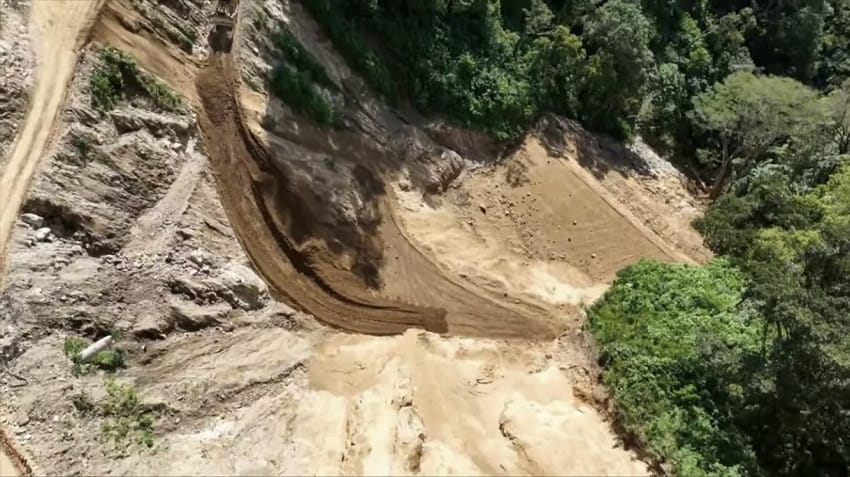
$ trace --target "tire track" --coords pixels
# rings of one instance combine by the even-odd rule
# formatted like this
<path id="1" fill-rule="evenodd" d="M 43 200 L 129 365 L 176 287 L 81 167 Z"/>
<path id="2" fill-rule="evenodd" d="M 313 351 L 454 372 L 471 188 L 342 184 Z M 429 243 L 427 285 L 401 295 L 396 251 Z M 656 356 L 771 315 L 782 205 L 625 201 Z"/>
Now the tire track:
<path id="1" fill-rule="evenodd" d="M 392 281 L 392 298 L 376 294 L 350 271 L 338 264 L 323 241 L 309 237 L 312 225 L 324 222 L 323 217 L 311 217 L 304 198 L 315 191 L 301 189 L 272 157 L 272 153 L 247 127 L 238 98 L 238 69 L 231 54 L 213 54 L 196 79 L 196 92 L 200 99 L 199 122 L 224 208 L 240 242 L 260 274 L 280 297 L 332 326 L 355 332 L 379 335 L 402 333 L 410 327 L 423 328 L 432 332 L 503 338 L 552 338 L 558 331 L 545 311 L 526 306 L 506 307 L 494 300 L 451 279 L 408 241 L 396 223 L 388 203 L 381 206 L 384 220 L 379 232 L 386 251 L 396 257 L 397 263 L 384 265 L 382 272 L 387 280 Z M 297 243 L 291 237 L 306 234 L 308 238 Z"/>
<path id="2" fill-rule="evenodd" d="M 295 221 L 311 219 L 298 216 L 299 198 L 290 181 L 272 166 L 268 152 L 245 126 L 235 93 L 238 82 L 234 80 L 230 55 L 214 54 L 195 80 L 202 107 L 199 113 L 199 121 L 216 178 L 222 202 L 235 232 L 254 265 L 275 291 L 291 302 L 330 325 L 352 331 L 373 334 L 397 334 L 413 326 L 439 333 L 448 331 L 444 309 L 409 306 L 369 296 L 359 290 L 338 289 L 321 271 L 320 253 L 313 247 L 306 251 L 298 249 L 285 233 Z"/>

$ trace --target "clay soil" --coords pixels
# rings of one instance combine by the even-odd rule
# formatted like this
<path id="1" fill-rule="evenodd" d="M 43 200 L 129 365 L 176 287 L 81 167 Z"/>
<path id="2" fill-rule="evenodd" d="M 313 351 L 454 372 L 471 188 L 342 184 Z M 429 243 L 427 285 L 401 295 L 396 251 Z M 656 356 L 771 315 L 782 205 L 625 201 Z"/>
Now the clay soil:
<path id="1" fill-rule="evenodd" d="M 588 138 L 568 137 L 571 147 L 555 151 L 538 130 L 499 161 L 473 163 L 443 194 L 429 194 L 414 186 L 405 165 L 373 137 L 351 128 L 327 131 L 292 116 L 274 132 L 260 130 L 258 118 L 269 111 L 268 98 L 254 91 L 247 112 L 240 47 L 192 57 L 152 32 L 151 21 L 124 0 L 110 0 L 102 8 L 87 39 L 121 48 L 179 93 L 194 110 L 200 134 L 177 175 L 135 222 L 120 253 L 164 267 L 158 260 L 173 250 L 177 232 L 194 236 L 194 245 L 233 260 L 248 260 L 275 298 L 268 308 L 243 314 L 218 303 L 234 317 L 227 332 L 209 328 L 148 340 L 127 372 L 146 402 L 158 402 L 172 413 L 158 438 L 166 443 L 156 454 L 138 453 L 118 462 L 94 458 L 87 468 L 126 474 L 152 473 L 178 475 L 213 473 L 269 474 L 646 475 L 647 467 L 619 443 L 599 408 L 606 402 L 593 377 L 593 356 L 581 338 L 582 308 L 601 296 L 620 268 L 644 258 L 695 264 L 709 257 L 689 223 L 700 207 L 674 172 L 651 174 L 621 165 L 603 170 L 599 165 L 617 163 L 611 153 L 583 146 Z M 88 2 L 33 2 L 51 11 L 45 24 L 69 24 L 38 44 L 67 49 L 40 71 L 19 141 L 3 174 L 0 257 L 41 156 L 48 150 L 76 63 L 81 31 L 88 32 L 93 13 L 80 7 L 66 21 L 63 6 Z M 10 368 L 34 377 L 22 397 L 63 402 L 54 370 L 40 370 L 46 355 L 58 363 L 61 333 L 49 333 Z M 345 220 L 328 197 L 337 193 L 327 171 L 315 172 L 324 157 L 336 160 L 366 204 Z M 87 277 L 120 283 L 117 301 L 163 300 L 150 282 L 129 280 L 89 267 L 74 280 L 55 278 L 85 291 Z M 284 13 L 323 62 L 340 61 L 296 3 L 284 1 Z M 63 461 L 59 451 L 38 448 L 50 434 L 34 435 L 35 456 Z M 38 247 L 18 249 L 17 259 L 40 257 Z M 56 84 L 40 81 L 45 70 L 60 80 Z M 78 382 L 62 367 L 61 381 Z M 111 315 L 106 307 L 93 309 L 92 315 Z M 0 452 L 1 475 L 10 466 Z M 274 2 L 254 2 L 266 9 Z"/>
<path id="2" fill-rule="evenodd" d="M 317 191 L 299 189 L 310 184 L 297 184 L 278 167 L 270 152 L 251 132 L 245 124 L 236 97 L 237 88 L 233 78 L 232 57 L 228 54 L 213 55 L 197 79 L 197 91 L 203 107 L 200 122 L 228 216 L 240 240 L 258 271 L 281 297 L 333 326 L 352 331 L 373 334 L 397 334 L 412 326 L 439 333 L 452 332 L 476 336 L 505 337 L 554 337 L 557 332 L 540 313 L 507 307 L 451 279 L 408 243 L 389 214 L 370 242 L 346 252 L 347 256 L 367 256 L 376 247 L 392 258 L 380 272 L 384 283 L 392 284 L 380 293 L 371 293 L 368 281 L 329 251 L 320 237 L 329 232 L 317 230 L 326 219 L 304 215 L 304 211 L 322 208 L 308 203 Z M 368 176 L 367 181 L 379 182 L 382 178 L 366 164 L 362 164 L 362 173 Z"/>

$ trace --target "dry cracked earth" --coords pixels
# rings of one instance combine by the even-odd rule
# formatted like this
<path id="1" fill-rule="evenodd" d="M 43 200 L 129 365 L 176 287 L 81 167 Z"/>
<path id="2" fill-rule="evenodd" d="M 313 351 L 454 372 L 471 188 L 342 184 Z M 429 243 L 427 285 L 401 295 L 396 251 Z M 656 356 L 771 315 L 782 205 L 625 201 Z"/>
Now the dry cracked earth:
<path id="1" fill-rule="evenodd" d="M 218 52 L 207 45 L 212 2 L 200 0 L 59 0 L 44 2 L 22 0 L 3 4 L 0 19 L 0 282 L 0 389 L 0 474 L 160 475 L 265 474 L 430 475 L 647 475 L 652 470 L 620 440 L 608 421 L 609 404 L 597 378 L 592 346 L 582 331 L 583 307 L 602 295 L 618 269 L 642 258 L 700 263 L 709 256 L 689 224 L 703 206 L 682 175 L 641 143 L 626 147 L 588 133 L 570 121 L 544 116 L 519 146 L 507 151 L 476 133 L 386 108 L 348 67 L 297 1 L 241 0 L 232 49 Z M 330 96 L 343 118 L 342 128 L 325 130 L 302 118 L 267 93 L 265 79 L 277 58 L 270 32 L 285 27 L 320 61 L 337 88 Z M 94 108 L 89 85 L 104 47 L 119 48 L 181 98 L 180 107 L 168 112 L 140 91 L 129 92 L 111 109 Z M 126 361 L 117 371 L 75 367 L 63 351 L 69 338 L 94 340 L 113 333 Z"/>

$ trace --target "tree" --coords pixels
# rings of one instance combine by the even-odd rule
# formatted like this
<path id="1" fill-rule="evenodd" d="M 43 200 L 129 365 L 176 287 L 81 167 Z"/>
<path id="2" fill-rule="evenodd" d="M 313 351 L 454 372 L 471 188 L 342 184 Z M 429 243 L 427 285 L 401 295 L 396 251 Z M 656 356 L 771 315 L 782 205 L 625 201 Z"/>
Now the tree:
<path id="1" fill-rule="evenodd" d="M 579 37 L 571 33 L 568 27 L 559 25 L 552 31 L 551 35 L 534 40 L 530 54 L 531 76 L 537 80 L 538 85 L 536 89 L 537 101 L 541 109 L 546 109 L 575 118 L 579 110 L 579 96 L 586 73 L 586 53 Z"/>
<path id="2" fill-rule="evenodd" d="M 553 27 L 554 15 L 544 0 L 531 0 L 530 7 L 523 10 L 525 29 L 525 36 L 532 38 L 538 37 L 549 31 Z"/>
<path id="3" fill-rule="evenodd" d="M 789 78 L 758 76 L 748 72 L 736 72 L 696 98 L 692 119 L 698 127 L 714 135 L 718 144 L 718 152 L 707 157 L 708 161 L 718 166 L 711 197 L 717 198 L 735 172 L 735 168 L 745 170 L 752 167 L 754 162 L 773 148 L 781 145 L 789 139 L 799 138 L 823 125 L 825 118 L 823 109 L 817 100 L 817 92 Z"/>
<path id="4" fill-rule="evenodd" d="M 672 145 L 683 129 L 689 127 L 685 116 L 689 108 L 689 98 L 685 74 L 681 72 L 678 65 L 674 63 L 665 63 L 657 66 L 650 77 L 649 82 L 649 92 L 640 114 L 639 119 L 642 135 L 668 147 Z"/>
<path id="5" fill-rule="evenodd" d="M 600 360 L 604 367 L 603 380 L 610 389 L 620 412 L 621 424 L 644 440 L 651 454 L 660 460 L 673 464 L 679 476 L 739 476 L 756 465 L 748 437 L 741 433 L 730 418 L 741 404 L 739 376 L 746 355 L 757 351 L 760 342 L 758 324 L 737 317 L 736 308 L 745 281 L 740 272 L 721 259 L 700 267 L 644 261 L 621 270 L 610 289 L 588 312 L 588 325 L 600 348 Z"/>
<path id="6" fill-rule="evenodd" d="M 841 86 L 831 93 L 827 98 L 828 107 L 834 124 L 834 139 L 838 155 L 850 153 L 850 79 L 843 81 Z"/>
<path id="7" fill-rule="evenodd" d="M 825 27 L 820 42 L 814 82 L 817 86 L 823 88 L 840 84 L 844 80 L 850 77 L 850 0 L 831 0 L 825 19 Z"/>
<path id="8" fill-rule="evenodd" d="M 809 81 L 813 78 L 817 59 L 821 44 L 827 4 L 826 0 L 788 0 L 781 2 L 758 0 L 752 3 L 759 28 L 750 35 L 749 45 L 752 55 L 758 65 L 762 66 L 770 73 L 790 76 L 802 81 Z"/>
<path id="9" fill-rule="evenodd" d="M 651 24 L 643 14 L 639 3 L 627 0 L 610 0 L 594 11 L 585 19 L 583 41 L 591 53 L 588 64 L 587 77 L 582 97 L 582 117 L 591 127 L 627 136 L 642 104 L 645 84 L 654 62 L 649 46 L 652 35 Z"/>

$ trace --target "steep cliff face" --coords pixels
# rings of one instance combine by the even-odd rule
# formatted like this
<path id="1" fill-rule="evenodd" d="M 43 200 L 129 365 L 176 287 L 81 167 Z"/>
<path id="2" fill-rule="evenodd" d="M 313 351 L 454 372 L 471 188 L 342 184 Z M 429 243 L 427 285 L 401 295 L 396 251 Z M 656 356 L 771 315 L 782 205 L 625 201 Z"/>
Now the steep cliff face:
<path id="1" fill-rule="evenodd" d="M 43 137 L 45 150 L 16 219 L 7 257 L 6 285 L 0 297 L 0 426 L 37 473 L 278 474 L 330 473 L 469 474 L 644 474 L 647 468 L 621 447 L 599 411 L 605 396 L 595 385 L 592 358 L 580 335 L 581 305 L 601 293 L 615 268 L 643 257 L 677 260 L 701 259 L 703 250 L 674 232 L 696 205 L 671 169 L 642 173 L 640 156 L 585 147 L 593 137 L 541 126 L 518 147 L 499 156 L 500 148 L 484 136 L 386 106 L 347 65 L 297 1 L 241 1 L 232 55 L 211 55 L 207 47 L 209 2 L 184 0 L 166 2 L 109 0 L 90 18 L 56 123 Z M 27 98 L 39 70 L 27 44 L 41 40 L 27 28 L 30 11 L 25 8 L 4 17 L 0 61 L 11 65 L 0 82 L 0 120 L 16 126 L 25 122 Z M 68 358 L 78 346 L 109 334 L 117 338 L 111 353 L 85 365 Z M 650 188 L 665 189 L 684 203 L 653 207 Z M 337 328 L 397 336 L 377 337 L 342 333 Z M 11 151 L 11 138 L 0 137 L 0 151 Z M 299 87 L 300 97 L 289 96 L 279 88 Z"/>

